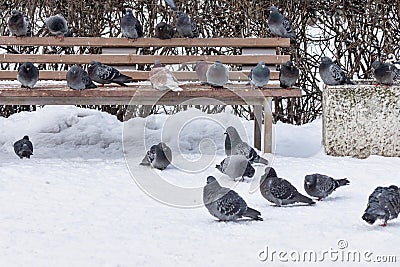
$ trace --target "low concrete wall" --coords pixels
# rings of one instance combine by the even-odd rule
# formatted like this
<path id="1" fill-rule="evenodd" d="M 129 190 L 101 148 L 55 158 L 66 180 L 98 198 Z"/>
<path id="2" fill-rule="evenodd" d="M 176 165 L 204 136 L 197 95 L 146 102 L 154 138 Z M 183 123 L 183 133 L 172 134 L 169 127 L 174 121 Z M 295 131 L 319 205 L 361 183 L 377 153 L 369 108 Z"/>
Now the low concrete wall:
<path id="1" fill-rule="evenodd" d="M 393 86 L 389 87 L 370 85 L 346 85 L 344 86 L 328 86 L 323 92 L 323 139 L 325 151 L 328 155 L 339 156 L 351 156 L 359 158 L 365 158 L 371 155 L 393 156 L 400 157 L 400 86 Z"/>

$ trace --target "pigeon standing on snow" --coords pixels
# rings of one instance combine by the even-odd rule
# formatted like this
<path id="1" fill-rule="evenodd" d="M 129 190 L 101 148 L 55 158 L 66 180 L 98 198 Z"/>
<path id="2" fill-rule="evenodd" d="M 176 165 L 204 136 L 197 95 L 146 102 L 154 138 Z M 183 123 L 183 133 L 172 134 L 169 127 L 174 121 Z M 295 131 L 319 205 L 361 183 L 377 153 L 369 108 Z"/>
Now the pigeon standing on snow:
<path id="1" fill-rule="evenodd" d="M 260 190 L 263 197 L 270 202 L 271 202 L 278 206 L 287 205 L 297 203 L 316 204 L 313 200 L 299 193 L 295 187 L 288 181 L 284 179 L 277 177 L 275 170 L 271 167 L 267 167 L 265 170 L 265 174 L 262 175 L 260 182 Z"/>
<path id="2" fill-rule="evenodd" d="M 207 69 L 206 75 L 207 83 L 211 85 L 212 87 L 217 88 L 223 88 L 224 85 L 228 82 L 229 78 L 229 74 L 228 70 L 225 65 L 224 65 L 219 61 L 215 61 L 215 63 L 209 66 L 208 71 Z"/>
<path id="3" fill-rule="evenodd" d="M 290 38 L 290 43 L 294 43 L 295 41 L 295 36 L 289 22 L 287 18 L 281 14 L 276 6 L 271 6 L 270 9 L 270 14 L 268 20 L 268 25 L 270 30 L 273 35 L 284 38 Z"/>
<path id="4" fill-rule="evenodd" d="M 105 84 L 116 83 L 119 85 L 124 86 L 128 86 L 124 83 L 128 83 L 133 82 L 132 78 L 120 73 L 118 70 L 113 67 L 106 65 L 96 61 L 93 61 L 89 64 L 88 69 L 88 73 L 91 79 L 94 81 L 104 85 Z"/>
<path id="5" fill-rule="evenodd" d="M 131 9 L 127 7 L 126 12 L 126 13 L 121 19 L 121 28 L 122 36 L 131 39 L 136 39 L 140 37 L 143 37 L 143 28 L 141 24 L 138 19 L 134 16 Z"/>
<path id="6" fill-rule="evenodd" d="M 395 78 L 398 70 L 397 69 L 393 64 L 388 63 L 384 63 L 380 61 L 377 60 L 372 63 L 372 68 L 374 69 L 373 74 L 378 84 L 391 85 L 393 85 L 394 81 Z"/>
<path id="7" fill-rule="evenodd" d="M 182 37 L 196 38 L 199 37 L 199 33 L 197 28 L 195 24 L 189 17 L 187 14 L 181 11 L 178 11 L 177 14 L 176 30 L 180 35 Z"/>
<path id="8" fill-rule="evenodd" d="M 154 66 L 153 67 L 150 73 L 150 77 L 149 79 L 151 83 L 153 88 L 159 90 L 163 91 L 166 90 L 178 91 L 182 91 L 182 88 L 179 87 L 177 79 L 176 79 L 171 71 L 165 67 L 162 66 L 159 60 L 155 60 Z"/>
<path id="9" fill-rule="evenodd" d="M 246 157 L 250 162 L 251 163 L 259 163 L 263 164 L 268 165 L 268 160 L 265 159 L 259 156 L 255 150 L 245 142 L 243 142 L 235 128 L 231 126 L 229 126 L 226 130 L 225 135 L 226 133 L 225 142 L 225 152 L 227 156 L 234 155 L 242 155 Z"/>
<path id="10" fill-rule="evenodd" d="M 328 176 L 320 174 L 316 173 L 318 174 L 305 175 L 304 186 L 305 190 L 310 196 L 317 197 L 319 201 L 320 200 L 328 196 L 339 187 L 344 186 L 350 184 L 349 180 L 346 179 L 348 178 L 338 179 L 334 179 Z"/>
<path id="11" fill-rule="evenodd" d="M 8 27 L 10 31 L 13 35 L 18 37 L 27 36 L 31 36 L 31 27 L 28 16 L 23 16 L 19 10 L 13 10 L 8 20 Z"/>
<path id="12" fill-rule="evenodd" d="M 290 88 L 294 86 L 299 76 L 299 69 L 295 66 L 294 65 L 292 61 L 287 61 L 286 63 L 282 65 L 279 75 L 280 85 L 283 88 Z"/>
<path id="13" fill-rule="evenodd" d="M 80 90 L 92 88 L 96 88 L 97 87 L 92 81 L 87 72 L 80 67 L 76 65 L 73 65 L 68 71 L 66 75 L 66 78 L 67 84 L 71 89 Z"/>
<path id="14" fill-rule="evenodd" d="M 18 69 L 17 80 L 21 83 L 21 87 L 27 88 L 30 89 L 34 87 L 37 82 L 39 78 L 39 71 L 37 67 L 35 66 L 30 62 L 24 62 Z"/>
<path id="15" fill-rule="evenodd" d="M 400 212 L 400 192 L 398 186 L 392 185 L 388 187 L 377 187 L 369 197 L 367 209 L 365 211 L 362 217 L 363 220 L 372 225 L 377 219 L 385 220 L 381 226 L 386 226 L 388 220 L 397 218 Z"/>
<path id="16" fill-rule="evenodd" d="M 207 183 L 203 190 L 203 201 L 210 214 L 215 217 L 221 221 L 234 221 L 239 219 L 243 217 L 247 217 L 253 220 L 257 220 L 262 221 L 261 214 L 260 212 L 247 206 L 246 202 L 234 191 L 227 188 L 221 186 L 213 176 L 209 176 L 207 179 Z"/>
<path id="17" fill-rule="evenodd" d="M 155 36 L 160 39 L 170 39 L 174 36 L 175 32 L 173 26 L 165 22 L 161 22 L 157 24 L 155 28 Z"/>
<path id="18" fill-rule="evenodd" d="M 323 81 L 326 85 L 339 85 L 350 84 L 354 84 L 346 75 L 342 69 L 329 58 L 327 57 L 323 57 L 322 56 L 321 61 L 319 68 L 319 73 Z"/>
<path id="19" fill-rule="evenodd" d="M 270 69 L 266 66 L 265 62 L 260 62 L 253 68 L 252 68 L 248 76 L 250 83 L 251 84 L 257 87 L 261 88 L 266 85 L 267 85 L 270 79 Z"/>
<path id="20" fill-rule="evenodd" d="M 157 169 L 162 170 L 166 169 L 169 164 L 171 163 L 172 159 L 172 154 L 171 150 L 165 143 L 161 142 L 159 144 L 155 145 L 154 144 L 146 154 L 140 165 L 151 166 Z"/>
<path id="21" fill-rule="evenodd" d="M 206 74 L 208 70 L 209 66 L 209 65 L 206 61 L 202 60 L 198 60 L 200 61 L 197 61 L 194 69 L 200 82 L 203 84 L 207 84 L 207 79 Z"/>
<path id="22" fill-rule="evenodd" d="M 248 159 L 245 156 L 241 155 L 232 155 L 227 157 L 218 165 L 216 165 L 216 168 L 220 171 L 228 176 L 233 179 L 239 178 L 243 181 L 244 180 L 244 176 L 246 176 L 250 178 L 254 176 L 255 170 L 252 166 Z"/>
<path id="23" fill-rule="evenodd" d="M 60 38 L 62 40 L 66 37 L 70 37 L 73 35 L 72 34 L 69 30 L 68 25 L 67 27 L 67 22 L 63 16 L 59 14 L 58 14 L 54 16 L 51 16 L 47 19 L 45 23 L 50 33 L 56 36 L 56 38 Z"/>
<path id="24" fill-rule="evenodd" d="M 17 156 L 21 159 L 24 157 L 28 158 L 29 159 L 32 154 L 33 156 L 33 146 L 31 141 L 29 141 L 29 137 L 28 136 L 24 136 L 23 139 L 16 141 L 13 146 L 14 146 L 14 150 Z"/>

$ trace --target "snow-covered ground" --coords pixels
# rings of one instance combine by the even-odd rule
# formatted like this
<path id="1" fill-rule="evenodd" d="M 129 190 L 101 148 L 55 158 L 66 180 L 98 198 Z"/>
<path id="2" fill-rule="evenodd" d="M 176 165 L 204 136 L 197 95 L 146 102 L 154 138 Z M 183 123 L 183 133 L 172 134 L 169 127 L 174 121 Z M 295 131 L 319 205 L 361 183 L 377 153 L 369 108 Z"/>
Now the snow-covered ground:
<path id="1" fill-rule="evenodd" d="M 400 227 L 399 219 L 390 221 L 388 227 L 368 226 L 361 218 L 369 195 L 377 185 L 399 184 L 400 159 L 372 156 L 365 160 L 331 157 L 324 154 L 321 144 L 321 120 L 300 127 L 279 123 L 274 126 L 275 155 L 265 155 L 280 176 L 289 180 L 304 194 L 303 181 L 305 175 L 317 172 L 339 178 L 348 177 L 352 185 L 337 190 L 332 196 L 312 206 L 275 207 L 267 203 L 256 189 L 257 181 L 234 184 L 213 167 L 225 157 L 223 153 L 224 127 L 235 124 L 242 136 L 251 136 L 252 123 L 241 120 L 229 113 L 207 115 L 193 109 L 170 116 L 161 115 L 131 119 L 123 124 L 109 114 L 69 106 L 47 107 L 35 112 L 15 114 L 9 118 L 0 118 L 0 266 L 267 266 L 286 266 L 296 260 L 297 266 L 307 266 L 308 256 L 329 265 L 349 266 L 348 254 L 363 266 L 369 261 L 394 259 L 377 257 L 394 255 L 400 261 L 399 241 Z M 215 175 L 223 184 L 233 186 L 250 206 L 260 211 L 265 221 L 217 222 L 201 204 L 201 189 L 208 175 Z M 173 165 L 161 172 L 138 165 L 148 147 L 162 138 L 174 151 Z M 30 160 L 20 160 L 13 152 L 12 143 L 28 134 L 36 147 Z M 264 166 L 256 166 L 256 181 L 263 172 Z M 396 263 L 382 263 L 378 266 L 397 266 Z"/>

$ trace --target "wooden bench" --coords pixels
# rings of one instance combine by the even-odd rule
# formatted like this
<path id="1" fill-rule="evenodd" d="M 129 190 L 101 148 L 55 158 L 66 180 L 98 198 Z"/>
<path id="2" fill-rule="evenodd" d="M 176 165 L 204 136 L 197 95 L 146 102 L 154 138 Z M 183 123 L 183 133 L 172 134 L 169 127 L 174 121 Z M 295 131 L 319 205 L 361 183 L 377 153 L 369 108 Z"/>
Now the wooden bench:
<path id="1" fill-rule="evenodd" d="M 192 39 L 180 38 L 166 40 L 151 38 L 140 38 L 134 41 L 123 38 L 79 37 L 65 38 L 63 42 L 53 37 L 31 37 L 19 38 L 2 36 L 0 40 L 0 46 L 69 47 L 94 47 L 104 49 L 114 48 L 119 49 L 124 48 L 122 54 L 82 54 L 0 54 L 0 64 L 4 67 L 8 63 L 8 67 L 0 72 L 0 104 L 23 105 L 95 105 L 155 105 L 197 104 L 210 105 L 218 104 L 231 105 L 255 105 L 255 107 L 264 107 L 264 152 L 272 153 L 272 120 L 271 105 L 273 97 L 301 97 L 301 89 L 284 89 L 279 87 L 278 78 L 280 74 L 276 71 L 271 71 L 271 81 L 263 90 L 253 89 L 247 83 L 248 67 L 256 65 L 259 61 L 263 61 L 272 66 L 286 62 L 291 58 L 287 55 L 267 54 L 277 48 L 290 46 L 289 39 L 281 38 L 203 38 Z M 64 81 L 36 87 L 31 90 L 21 89 L 19 83 L 1 82 L 5 80 L 16 80 L 17 73 L 16 66 L 20 63 L 28 61 L 39 64 L 46 64 L 47 68 L 51 64 L 86 64 L 94 60 L 99 61 L 105 64 L 117 66 L 125 74 L 140 82 L 131 84 L 127 87 L 121 87 L 113 84 L 102 87 L 80 91 L 72 90 L 67 87 L 65 82 L 66 70 L 40 70 L 40 80 L 47 80 Z M 174 71 L 174 75 L 182 82 L 183 92 L 161 92 L 153 89 L 150 84 L 145 82 L 149 77 L 149 71 L 127 69 L 123 70 L 124 66 L 137 66 L 141 69 L 145 66 L 152 65 L 155 59 L 159 59 L 163 64 L 187 64 L 191 66 L 198 60 L 202 59 L 211 62 L 218 60 L 225 64 L 239 68 L 230 72 L 230 83 L 226 85 L 227 90 L 214 90 L 207 86 L 192 82 L 198 79 L 191 67 L 189 71 Z M 209 55 L 153 55 L 135 54 L 138 48 L 153 49 L 156 54 L 166 47 L 193 48 L 203 49 L 219 47 L 224 48 L 239 48 L 241 53 L 237 55 L 225 55 L 221 54 Z M 254 140 L 256 148 L 261 149 L 261 124 L 263 120 L 261 108 L 255 108 L 255 131 Z M 248 50 L 250 54 L 243 54 Z M 260 49 L 265 52 L 259 53 Z"/>

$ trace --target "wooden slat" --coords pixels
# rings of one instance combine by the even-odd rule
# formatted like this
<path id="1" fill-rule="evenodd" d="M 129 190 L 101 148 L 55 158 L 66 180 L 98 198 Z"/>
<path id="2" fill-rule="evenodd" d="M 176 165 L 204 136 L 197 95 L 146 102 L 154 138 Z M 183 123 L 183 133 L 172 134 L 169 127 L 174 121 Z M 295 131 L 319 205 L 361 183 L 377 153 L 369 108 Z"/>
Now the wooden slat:
<path id="1" fill-rule="evenodd" d="M 183 104 L 244 104 L 252 105 L 256 104 L 260 105 L 264 104 L 266 97 L 275 97 L 279 96 L 296 97 L 301 96 L 301 89 L 283 89 L 273 85 L 269 86 L 270 89 L 264 89 L 260 90 L 250 89 L 249 85 L 230 84 L 226 85 L 226 89 L 212 89 L 208 86 L 204 86 L 197 84 L 187 84 L 181 86 L 184 90 L 180 92 L 162 92 L 151 88 L 151 85 L 132 85 L 128 87 L 124 87 L 106 86 L 102 88 L 91 89 L 80 91 L 73 90 L 59 85 L 52 88 L 45 87 L 41 88 L 35 88 L 31 90 L 23 89 L 13 86 L 0 89 L 0 104 L 9 104 L 22 105 L 26 104 L 37 105 L 96 104 L 100 105 L 105 104 L 141 104 L 145 105 L 164 104 L 170 105 Z"/>
<path id="2" fill-rule="evenodd" d="M 290 42 L 289 38 L 191 38 L 175 38 L 167 40 L 163 40 L 156 38 L 140 38 L 136 40 L 129 40 L 126 38 L 114 38 L 92 37 L 74 37 L 66 38 L 62 41 L 53 37 L 29 37 L 19 38 L 7 36 L 0 36 L 0 45 L 38 46 L 71 46 L 104 47 L 290 47 Z"/>
<path id="3" fill-rule="evenodd" d="M 291 59 L 290 56 L 286 55 L 198 55 L 171 56 L 153 55 L 138 55 L 134 54 L 124 55 L 111 55 L 93 54 L 71 55 L 36 54 L 0 54 L 0 63 L 21 63 L 29 61 L 35 63 L 53 63 L 76 64 L 86 64 L 92 61 L 99 61 L 105 64 L 120 65 L 145 64 L 153 64 L 155 59 L 159 60 L 164 64 L 177 64 L 195 62 L 201 59 L 211 62 L 218 60 L 225 64 L 256 64 L 260 61 L 264 61 L 268 64 L 282 64 Z"/>
<path id="4" fill-rule="evenodd" d="M 39 73 L 39 80 L 65 80 L 66 75 L 67 71 L 61 71 L 41 70 Z M 181 81 L 197 81 L 198 79 L 196 73 L 193 71 L 174 71 L 173 73 L 176 78 Z M 135 80 L 141 81 L 149 79 L 149 71 L 137 71 L 121 70 L 121 73 L 131 77 Z M 232 81 L 247 81 L 248 77 L 249 71 L 229 71 L 229 79 Z M 4 71 L 0 71 L 0 80 L 15 80 L 17 76 L 17 71 L 6 71 L 2 70 Z M 279 72 L 275 71 L 271 71 L 271 80 L 279 80 Z"/>

